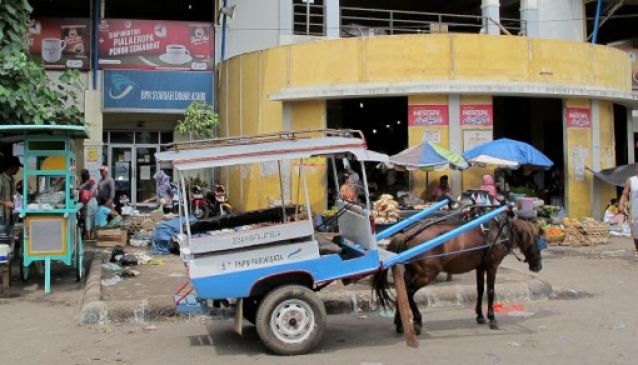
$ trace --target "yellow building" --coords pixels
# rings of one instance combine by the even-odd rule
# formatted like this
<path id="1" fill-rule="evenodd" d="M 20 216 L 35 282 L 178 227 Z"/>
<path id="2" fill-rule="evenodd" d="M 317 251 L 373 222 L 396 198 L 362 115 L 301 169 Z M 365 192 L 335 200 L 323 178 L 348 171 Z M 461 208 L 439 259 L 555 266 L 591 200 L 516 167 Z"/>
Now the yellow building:
<path id="1" fill-rule="evenodd" d="M 518 118 L 527 118 L 530 113 L 546 113 L 535 109 L 533 100 L 527 114 L 516 116 L 516 111 L 494 112 L 507 107 L 510 97 L 542 98 L 540 109 L 551 109 L 549 105 L 559 106 L 551 122 L 544 123 L 546 131 L 539 130 L 534 122 L 526 126 L 536 145 L 549 150 L 552 145 L 542 146 L 544 140 L 557 139 L 563 145 L 559 161 L 565 170 L 565 204 L 568 214 L 574 216 L 598 216 L 608 199 L 616 194 L 615 187 L 596 183 L 586 166 L 595 170 L 615 166 L 614 118 L 627 118 L 626 114 L 614 116 L 614 104 L 635 104 L 636 96 L 631 94 L 630 61 L 626 54 L 613 48 L 576 41 L 554 40 L 515 36 L 476 34 L 422 34 L 326 39 L 307 43 L 286 45 L 238 55 L 222 62 L 219 68 L 218 101 L 223 135 L 235 135 L 265 133 L 272 131 L 330 127 L 327 117 L 328 104 L 335 100 L 361 98 L 406 97 L 408 107 L 448 111 L 447 120 L 443 123 L 428 126 L 410 122 L 407 114 L 402 127 L 407 130 L 408 146 L 420 143 L 425 136 L 456 152 L 462 152 L 472 145 L 493 138 L 499 128 L 516 131 Z M 248 171 L 226 171 L 231 201 L 241 208 L 250 209 L 267 204 L 266 199 L 278 192 L 275 178 L 256 167 Z M 316 212 L 324 209 L 326 202 L 326 165 L 318 160 L 312 170 L 313 206 Z M 478 186 L 485 169 L 470 169 L 462 174 L 451 172 L 454 191 Z M 416 173 L 411 179 L 410 189 L 421 190 L 423 175 Z M 472 111 L 489 116 L 487 122 L 472 123 Z M 494 113 L 505 115 L 509 121 L 494 121 Z"/>

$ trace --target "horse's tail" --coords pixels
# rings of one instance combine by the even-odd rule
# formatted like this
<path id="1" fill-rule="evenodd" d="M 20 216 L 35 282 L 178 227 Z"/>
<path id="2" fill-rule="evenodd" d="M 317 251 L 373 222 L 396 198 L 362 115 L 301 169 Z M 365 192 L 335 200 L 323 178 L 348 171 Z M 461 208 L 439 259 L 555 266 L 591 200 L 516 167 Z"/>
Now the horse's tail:
<path id="1" fill-rule="evenodd" d="M 379 304 L 383 309 L 392 308 L 396 306 L 396 300 L 390 293 L 388 289 L 388 283 L 387 276 L 388 268 L 375 272 L 372 280 L 373 288 Z M 396 234 L 391 240 L 387 247 L 388 252 L 389 251 L 398 253 L 405 250 L 405 245 L 408 237 L 403 234 Z"/>

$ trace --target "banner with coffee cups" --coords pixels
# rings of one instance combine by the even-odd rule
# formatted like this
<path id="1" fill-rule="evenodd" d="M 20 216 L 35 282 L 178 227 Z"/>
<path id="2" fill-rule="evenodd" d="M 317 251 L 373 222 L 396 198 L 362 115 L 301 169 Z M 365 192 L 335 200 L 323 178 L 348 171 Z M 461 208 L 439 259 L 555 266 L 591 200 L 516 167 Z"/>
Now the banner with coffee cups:
<path id="1" fill-rule="evenodd" d="M 173 21 L 151 20 L 105 19 L 98 26 L 99 48 L 99 68 L 104 69 L 176 70 L 183 71 L 202 71 L 213 70 L 213 43 L 214 37 L 212 23 Z"/>
<path id="2" fill-rule="evenodd" d="M 29 51 L 31 55 L 42 62 L 47 69 L 70 69 L 89 70 L 90 66 L 90 24 L 88 18 L 37 18 L 32 20 L 29 29 L 30 38 L 29 43 Z"/>

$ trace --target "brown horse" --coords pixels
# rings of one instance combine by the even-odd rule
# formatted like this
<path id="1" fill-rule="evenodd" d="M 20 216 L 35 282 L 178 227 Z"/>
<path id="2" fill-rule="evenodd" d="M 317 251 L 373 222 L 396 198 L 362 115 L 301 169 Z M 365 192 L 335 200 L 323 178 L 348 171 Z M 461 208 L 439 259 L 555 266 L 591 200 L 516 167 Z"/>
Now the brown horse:
<path id="1" fill-rule="evenodd" d="M 504 257 L 517 247 L 522 251 L 531 271 L 538 272 L 542 267 L 540 250 L 537 241 L 543 233 L 535 224 L 512 216 L 508 212 L 493 219 L 486 227 L 481 227 L 468 231 L 453 238 L 442 245 L 416 258 L 406 265 L 405 279 L 410 307 L 413 313 L 415 332 L 420 335 L 423 320 L 413 297 L 417 290 L 429 284 L 442 271 L 451 274 L 458 274 L 476 270 L 477 286 L 476 321 L 480 324 L 486 323 L 482 309 L 482 299 L 484 291 L 484 278 L 487 273 L 488 316 L 490 329 L 499 329 L 494 314 L 493 306 L 495 293 L 494 287 L 497 270 Z M 434 225 L 423 223 L 394 236 L 388 246 L 388 250 L 398 253 L 430 240 L 457 227 L 458 224 L 443 223 Z M 387 270 L 376 272 L 373 279 L 373 286 L 382 308 L 396 303 L 387 290 Z M 398 310 L 394 320 L 398 333 L 403 331 Z"/>

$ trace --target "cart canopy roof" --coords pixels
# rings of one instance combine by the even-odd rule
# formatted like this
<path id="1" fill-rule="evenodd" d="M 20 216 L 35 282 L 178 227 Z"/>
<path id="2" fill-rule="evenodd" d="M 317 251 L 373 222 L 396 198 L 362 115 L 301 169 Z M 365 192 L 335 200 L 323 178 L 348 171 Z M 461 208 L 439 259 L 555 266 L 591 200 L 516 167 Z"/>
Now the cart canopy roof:
<path id="1" fill-rule="evenodd" d="M 319 131 L 280 132 L 275 134 L 261 135 L 250 137 L 237 137 L 179 143 L 170 146 L 173 150 L 157 153 L 156 158 L 160 161 L 168 161 L 173 162 L 174 167 L 179 170 L 190 170 L 215 167 L 283 160 L 289 160 L 345 153 L 350 153 L 361 161 L 388 162 L 388 155 L 368 150 L 365 140 L 359 131 L 347 131 L 323 130 Z"/>
<path id="2" fill-rule="evenodd" d="M 26 135 L 68 135 L 77 138 L 83 139 L 88 137 L 86 126 L 64 125 L 34 125 L 12 124 L 7 124 L 3 125 L 0 125 L 0 142 L 9 143 L 22 141 Z"/>

